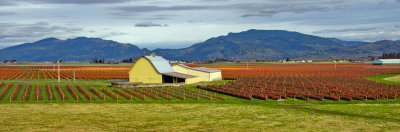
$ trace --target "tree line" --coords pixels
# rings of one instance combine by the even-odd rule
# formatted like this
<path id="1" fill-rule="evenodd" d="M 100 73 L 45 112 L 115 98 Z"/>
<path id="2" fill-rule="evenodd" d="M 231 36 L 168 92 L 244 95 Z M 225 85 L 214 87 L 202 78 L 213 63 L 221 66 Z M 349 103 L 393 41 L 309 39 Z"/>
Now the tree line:
<path id="1" fill-rule="evenodd" d="M 135 63 L 138 59 L 135 57 L 132 58 L 124 59 L 120 61 L 114 62 L 106 62 L 104 58 L 100 59 L 96 58 L 93 58 L 91 62 L 90 60 L 90 63 L 100 63 L 104 64 L 105 63 Z"/>
<path id="2" fill-rule="evenodd" d="M 391 53 L 383 53 L 382 56 L 379 57 L 379 59 L 400 59 L 400 52 L 396 53 L 395 52 Z"/>

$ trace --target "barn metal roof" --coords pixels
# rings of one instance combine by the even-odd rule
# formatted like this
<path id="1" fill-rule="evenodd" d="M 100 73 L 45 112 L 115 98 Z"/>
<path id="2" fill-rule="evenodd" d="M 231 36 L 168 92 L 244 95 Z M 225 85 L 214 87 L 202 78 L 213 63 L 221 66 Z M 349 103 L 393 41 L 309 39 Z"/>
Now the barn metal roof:
<path id="1" fill-rule="evenodd" d="M 143 56 L 146 58 L 152 63 L 156 70 L 160 73 L 164 73 L 175 72 L 172 68 L 171 66 L 167 60 L 160 56 Z"/>
<path id="2" fill-rule="evenodd" d="M 198 77 L 196 76 L 191 75 L 187 74 L 186 74 L 175 72 L 170 72 L 168 73 L 163 73 L 163 75 L 165 75 L 179 78 L 183 78 L 184 79 Z"/>
<path id="3" fill-rule="evenodd" d="M 203 67 L 190 67 L 183 64 L 177 64 L 179 65 L 186 68 L 200 71 L 212 73 L 213 72 L 220 72 L 220 70 L 214 69 Z"/>

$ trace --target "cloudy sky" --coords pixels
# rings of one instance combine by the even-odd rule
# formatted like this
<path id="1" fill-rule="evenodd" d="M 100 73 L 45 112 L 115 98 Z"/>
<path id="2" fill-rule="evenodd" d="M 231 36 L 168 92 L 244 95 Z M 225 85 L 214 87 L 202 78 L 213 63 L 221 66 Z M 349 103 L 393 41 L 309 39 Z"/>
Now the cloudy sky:
<path id="1" fill-rule="evenodd" d="M 45 38 L 52 37 L 63 39 L 73 38 L 78 36 L 93 37 L 133 44 L 151 49 L 155 47 L 166 48 L 181 48 L 210 38 L 228 34 L 230 32 L 239 32 L 251 29 L 273 29 L 295 31 L 307 34 L 329 37 L 334 37 L 346 40 L 374 41 L 383 39 L 396 40 L 400 39 L 400 0 L 172 0 L 43 0 L 0 0 L 0 48 L 23 43 L 32 42 Z"/>

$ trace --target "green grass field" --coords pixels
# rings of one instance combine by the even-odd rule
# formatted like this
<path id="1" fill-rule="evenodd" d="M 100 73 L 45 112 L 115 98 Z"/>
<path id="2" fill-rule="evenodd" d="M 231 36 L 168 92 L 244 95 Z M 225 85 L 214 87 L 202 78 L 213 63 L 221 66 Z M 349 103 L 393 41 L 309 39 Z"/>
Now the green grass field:
<path id="1" fill-rule="evenodd" d="M 365 77 L 365 78 L 379 82 L 391 84 L 395 84 L 400 85 L 400 80 L 396 81 L 398 80 L 387 80 L 387 78 L 396 77 L 396 76 L 400 76 L 400 74 L 386 74 L 384 75 L 371 76 Z"/>
<path id="2" fill-rule="evenodd" d="M 22 101 L 23 92 L 27 84 L 23 83 L 15 101 L 10 101 L 9 97 L 18 82 L 13 82 L 13 86 L 0 101 L 0 131 L 117 131 L 234 131 L 396 131 L 400 130 L 400 99 L 337 101 L 327 100 L 321 101 L 313 100 L 307 101 L 296 99 L 287 99 L 282 101 L 272 100 L 263 100 L 255 99 L 251 101 L 239 98 L 208 92 L 207 93 L 226 98 L 226 100 L 214 99 L 210 100 L 204 99 L 195 100 L 188 98 L 184 100 L 173 98 L 169 100 L 162 99 L 156 100 L 149 98 L 145 101 L 137 98 L 127 99 L 120 97 L 119 101 L 108 96 L 103 100 L 92 93 L 93 100 L 88 100 L 74 87 L 74 83 L 64 81 L 59 84 L 63 87 L 64 94 L 69 92 L 64 86 L 68 83 L 72 85 L 79 97 L 78 101 L 74 100 L 71 94 L 66 94 L 66 100 L 61 100 L 58 94 L 54 94 L 54 100 L 49 100 L 46 94 L 45 84 L 49 83 L 52 87 L 52 92 L 56 93 L 55 85 L 58 83 L 54 80 L 36 80 L 31 82 L 32 88 L 38 83 L 42 84 L 41 95 L 41 100 L 35 100 L 33 88 L 31 90 L 29 100 Z M 112 92 L 108 80 L 84 81 L 76 82 L 82 86 L 89 85 L 99 90 L 105 88 Z M 198 89 L 193 85 L 188 85 L 183 88 L 206 93 L 206 91 Z M 224 84 L 229 81 L 208 82 L 208 84 Z M 374 79 L 383 77 L 367 77 Z M 4 89 L 4 85 L 0 90 Z"/>
<path id="3" fill-rule="evenodd" d="M 131 103 L 125 104 L 107 103 L 103 104 L 89 103 L 74 103 L 60 104 L 56 103 L 42 104 L 3 104 L 0 108 L 0 131 L 118 131 L 223 131 L 396 131 L 400 130 L 400 120 L 398 116 L 400 113 L 400 104 L 314 104 L 310 103 L 300 104 L 289 104 L 267 103 L 263 105 L 256 103 L 247 102 L 238 104 L 232 103 Z"/>

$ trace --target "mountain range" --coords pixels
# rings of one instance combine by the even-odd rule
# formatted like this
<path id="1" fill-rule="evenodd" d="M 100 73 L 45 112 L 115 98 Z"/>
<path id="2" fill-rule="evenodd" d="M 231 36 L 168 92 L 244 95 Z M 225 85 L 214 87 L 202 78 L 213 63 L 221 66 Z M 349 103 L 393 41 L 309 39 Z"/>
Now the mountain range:
<path id="1" fill-rule="evenodd" d="M 353 58 L 371 56 L 378 56 L 384 53 L 395 52 L 400 51 L 400 44 L 399 40 L 395 41 L 385 40 L 374 42 L 350 41 L 346 41 L 335 38 L 327 38 L 282 30 L 259 30 L 251 29 L 251 30 L 235 33 L 229 33 L 228 35 L 211 38 L 203 42 L 194 44 L 190 47 L 177 49 L 161 49 L 149 50 L 145 48 L 142 49 L 134 45 L 130 44 L 119 43 L 114 41 L 95 38 L 80 37 L 72 39 L 62 40 L 55 38 L 49 38 L 34 42 L 13 46 L 0 50 L 0 60 L 15 60 L 29 62 L 54 61 L 58 59 L 65 61 L 89 61 L 95 58 L 101 59 L 103 58 L 107 61 L 116 61 L 136 57 L 140 57 L 146 54 L 153 52 L 169 60 L 211 60 L 217 58 L 223 58 L 233 60 L 277 59 L 283 59 L 287 57 L 292 58 Z"/>

